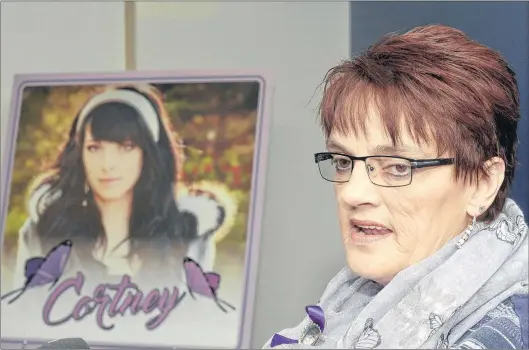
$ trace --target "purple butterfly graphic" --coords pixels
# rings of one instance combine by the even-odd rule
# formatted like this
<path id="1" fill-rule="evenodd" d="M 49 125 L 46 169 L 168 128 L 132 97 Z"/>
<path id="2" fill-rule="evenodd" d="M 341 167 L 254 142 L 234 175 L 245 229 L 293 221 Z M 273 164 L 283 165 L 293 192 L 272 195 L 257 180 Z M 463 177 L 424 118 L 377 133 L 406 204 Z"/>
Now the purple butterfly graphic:
<path id="1" fill-rule="evenodd" d="M 27 260 L 25 266 L 25 276 L 26 280 L 23 287 L 12 291 L 2 296 L 1 299 L 2 300 L 14 294 L 18 293 L 14 298 L 9 301 L 9 305 L 16 300 L 28 289 L 45 285 L 51 283 L 50 290 L 55 285 L 60 278 L 64 270 L 66 263 L 71 251 L 72 245 L 71 241 L 66 240 L 50 250 L 46 257 L 34 257 Z"/>
<path id="2" fill-rule="evenodd" d="M 322 332 L 324 331 L 325 327 L 325 318 L 323 309 L 317 305 L 310 305 L 305 307 L 306 312 L 311 322 L 302 330 L 299 340 L 289 338 L 281 335 L 277 333 L 272 337 L 270 345 L 272 348 L 280 345 L 291 344 L 296 344 L 298 343 L 306 345 L 315 345 L 318 341 Z"/>
<path id="3" fill-rule="evenodd" d="M 213 272 L 204 272 L 198 263 L 188 257 L 184 259 L 184 266 L 189 294 L 195 299 L 194 293 L 213 299 L 223 312 L 227 312 L 225 306 L 235 311 L 235 307 L 224 301 L 218 298 L 217 294 L 220 283 L 220 274 Z"/>

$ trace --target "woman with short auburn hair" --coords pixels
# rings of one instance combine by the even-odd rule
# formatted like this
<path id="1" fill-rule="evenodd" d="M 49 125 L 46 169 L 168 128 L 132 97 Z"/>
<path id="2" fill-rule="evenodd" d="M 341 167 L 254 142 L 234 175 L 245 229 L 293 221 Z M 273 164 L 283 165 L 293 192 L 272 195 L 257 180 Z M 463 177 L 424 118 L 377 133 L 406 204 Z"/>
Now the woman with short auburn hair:
<path id="1" fill-rule="evenodd" d="M 519 96 L 515 75 L 500 54 L 470 39 L 457 29 L 440 25 L 431 25 L 416 28 L 403 34 L 388 34 L 362 54 L 331 69 L 325 77 L 320 116 L 327 147 L 327 151 L 314 154 L 322 178 L 334 184 L 342 239 L 345 247 L 347 266 L 332 279 L 317 305 L 306 306 L 307 316 L 300 325 L 275 334 L 264 347 L 277 348 L 312 348 L 404 349 L 425 348 L 507 349 L 528 348 L 528 229 L 520 208 L 508 196 L 516 165 L 517 125 L 520 118 Z"/>

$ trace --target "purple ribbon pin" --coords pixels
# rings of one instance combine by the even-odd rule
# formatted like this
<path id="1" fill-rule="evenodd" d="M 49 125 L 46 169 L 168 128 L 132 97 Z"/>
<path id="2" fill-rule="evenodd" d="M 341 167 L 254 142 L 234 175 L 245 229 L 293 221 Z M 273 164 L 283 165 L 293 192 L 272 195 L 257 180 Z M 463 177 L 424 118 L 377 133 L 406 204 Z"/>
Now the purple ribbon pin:
<path id="1" fill-rule="evenodd" d="M 294 339 L 291 339 L 276 333 L 273 337 L 271 341 L 271 347 L 275 347 L 280 345 L 301 343 L 309 345 L 313 345 L 317 340 L 319 336 L 323 331 L 325 326 L 325 319 L 323 310 L 320 306 L 314 305 L 310 305 L 305 308 L 308 316 L 312 323 L 307 327 L 303 331 L 299 341 Z"/>

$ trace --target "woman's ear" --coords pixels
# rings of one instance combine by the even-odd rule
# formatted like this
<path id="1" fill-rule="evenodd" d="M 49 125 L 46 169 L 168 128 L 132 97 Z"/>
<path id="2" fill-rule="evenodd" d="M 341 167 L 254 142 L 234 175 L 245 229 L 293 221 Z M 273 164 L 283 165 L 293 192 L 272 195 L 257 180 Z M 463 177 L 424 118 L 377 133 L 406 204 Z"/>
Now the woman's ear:
<path id="1" fill-rule="evenodd" d="M 467 208 L 467 213 L 471 216 L 477 216 L 483 213 L 493 202 L 505 179 L 505 161 L 499 157 L 493 157 L 484 163 L 484 172 L 479 177 L 475 186 Z"/>

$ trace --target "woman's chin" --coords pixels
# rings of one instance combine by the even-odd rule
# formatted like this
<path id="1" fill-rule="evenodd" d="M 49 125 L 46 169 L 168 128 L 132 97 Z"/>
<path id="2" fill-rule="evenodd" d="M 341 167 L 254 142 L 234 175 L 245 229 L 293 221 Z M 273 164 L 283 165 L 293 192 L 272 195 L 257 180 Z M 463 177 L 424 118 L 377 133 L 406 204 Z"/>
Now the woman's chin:
<path id="1" fill-rule="evenodd" d="M 97 197 L 101 203 L 108 203 L 117 202 L 122 200 L 126 198 L 130 198 L 130 196 L 128 196 L 129 191 L 120 190 L 116 189 L 115 191 L 103 191 L 97 194 Z"/>
<path id="2" fill-rule="evenodd" d="M 379 261 L 376 256 L 368 256 L 362 253 L 347 251 L 347 264 L 350 269 L 357 275 L 367 279 L 375 281 L 381 284 L 386 284 L 390 281 L 392 277 L 387 277 L 394 275 L 393 271 L 394 266 L 386 267 L 384 262 Z"/>

